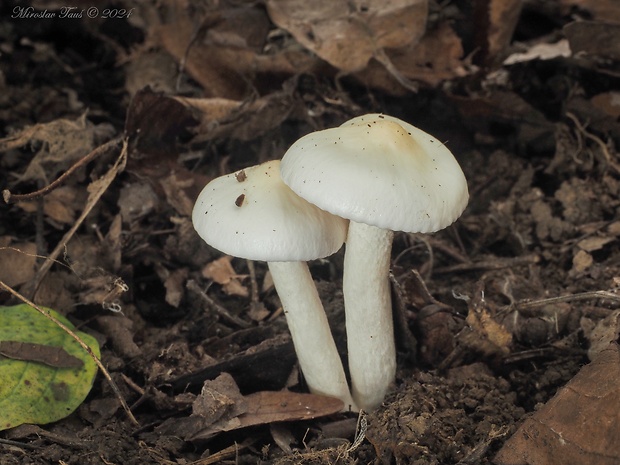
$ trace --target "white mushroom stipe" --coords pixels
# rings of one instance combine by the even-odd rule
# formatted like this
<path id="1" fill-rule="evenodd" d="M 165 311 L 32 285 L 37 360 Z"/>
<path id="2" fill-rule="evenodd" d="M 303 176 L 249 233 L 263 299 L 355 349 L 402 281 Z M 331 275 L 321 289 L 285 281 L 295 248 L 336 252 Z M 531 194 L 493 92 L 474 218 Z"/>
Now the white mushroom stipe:
<path id="1" fill-rule="evenodd" d="M 224 253 L 246 259 L 267 261 L 286 316 L 301 369 L 311 392 L 339 398 L 344 402 L 344 411 L 357 410 L 351 396 L 344 372 L 322 304 L 305 260 L 324 258 L 340 249 L 346 236 L 348 222 L 324 211 L 300 198 L 283 183 L 279 175 L 280 161 L 272 161 L 215 179 L 206 186 L 197 199 L 192 216 L 194 227 L 203 240 Z"/>
<path id="2" fill-rule="evenodd" d="M 288 325 L 295 347 L 300 366 L 307 384 L 313 393 L 341 398 L 345 403 L 344 411 L 357 410 L 352 400 L 341 361 L 338 355 L 332 335 L 329 329 L 329 324 L 317 291 L 307 266 L 305 262 L 269 262 L 268 266 L 285 313 Z"/>
<path id="3" fill-rule="evenodd" d="M 350 220 L 345 257 L 343 285 L 349 358 L 353 397 L 359 408 L 371 411 L 380 404 L 394 378 L 396 364 L 388 276 L 393 231 L 420 232 L 433 232 L 448 226 L 460 216 L 468 201 L 467 183 L 459 164 L 445 145 L 426 133 L 403 121 L 387 115 L 371 114 L 352 119 L 339 127 L 311 133 L 295 142 L 283 157 L 281 165 L 282 180 L 296 193 L 311 203 L 331 213 Z"/>

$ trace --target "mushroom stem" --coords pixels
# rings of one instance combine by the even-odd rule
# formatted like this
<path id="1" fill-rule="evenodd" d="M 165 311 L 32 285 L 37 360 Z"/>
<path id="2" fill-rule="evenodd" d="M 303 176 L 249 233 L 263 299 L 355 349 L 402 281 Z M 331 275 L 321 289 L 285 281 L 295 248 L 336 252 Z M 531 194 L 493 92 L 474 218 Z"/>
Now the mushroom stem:
<path id="1" fill-rule="evenodd" d="M 293 262 L 267 262 L 283 308 L 302 372 L 311 392 L 341 399 L 344 403 L 343 411 L 357 410 L 350 393 L 344 371 L 329 325 L 325 312 L 306 262 L 297 261 Z"/>
<path id="2" fill-rule="evenodd" d="M 351 221 L 349 225 L 344 262 L 343 289 L 345 305 L 349 368 L 351 376 L 352 396 L 359 408 L 370 411 L 379 406 L 395 377 L 396 367 L 396 358 L 389 278 L 389 272 L 393 232 L 389 230 Z"/>

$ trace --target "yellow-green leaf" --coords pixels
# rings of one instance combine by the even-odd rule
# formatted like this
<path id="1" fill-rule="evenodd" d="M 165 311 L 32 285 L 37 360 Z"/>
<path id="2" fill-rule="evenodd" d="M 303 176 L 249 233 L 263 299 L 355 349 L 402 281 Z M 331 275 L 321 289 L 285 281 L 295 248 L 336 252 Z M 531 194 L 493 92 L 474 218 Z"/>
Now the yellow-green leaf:
<path id="1" fill-rule="evenodd" d="M 7 341 L 28 343 L 49 346 L 51 351 L 62 350 L 83 362 L 80 367 L 55 367 L 35 360 L 19 360 L 0 356 L 0 430 L 14 427 L 24 423 L 45 424 L 59 420 L 70 414 L 84 401 L 90 390 L 97 372 L 97 365 L 85 350 L 68 334 L 53 322 L 28 305 L 23 304 L 9 307 L 0 307 L 0 342 Z M 74 331 L 93 351 L 98 358 L 100 355 L 98 343 L 92 336 L 78 331 Z M 42 307 L 47 312 L 73 330 L 74 326 L 64 317 L 51 309 Z"/>

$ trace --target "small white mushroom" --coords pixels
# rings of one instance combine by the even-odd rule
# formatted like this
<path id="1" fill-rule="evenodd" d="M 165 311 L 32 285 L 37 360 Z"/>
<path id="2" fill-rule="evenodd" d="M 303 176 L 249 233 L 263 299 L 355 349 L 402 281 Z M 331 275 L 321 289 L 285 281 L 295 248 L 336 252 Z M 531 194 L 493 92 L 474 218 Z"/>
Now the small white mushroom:
<path id="1" fill-rule="evenodd" d="M 308 268 L 306 261 L 330 255 L 340 249 L 346 236 L 348 222 L 324 211 L 302 199 L 284 184 L 280 177 L 280 161 L 276 160 L 252 167 L 212 180 L 201 192 L 194 206 L 192 217 L 194 227 L 203 240 L 215 248 L 227 254 L 246 259 L 267 261 L 273 280 L 284 310 L 302 372 L 311 392 L 338 398 L 344 402 L 344 410 L 356 410 L 322 304 Z"/>
<path id="2" fill-rule="evenodd" d="M 379 114 L 370 114 L 349 120 L 340 127 L 314 132 L 296 141 L 284 155 L 281 165 L 282 180 L 296 193 L 311 203 L 333 214 L 350 220 L 346 246 L 343 282 L 349 362 L 353 398 L 360 409 L 371 410 L 379 406 L 395 376 L 396 364 L 390 289 L 388 280 L 393 231 L 420 232 L 433 232 L 446 227 L 458 218 L 466 206 L 469 198 L 466 180 L 460 166 L 446 146 L 428 134 L 397 118 Z"/>

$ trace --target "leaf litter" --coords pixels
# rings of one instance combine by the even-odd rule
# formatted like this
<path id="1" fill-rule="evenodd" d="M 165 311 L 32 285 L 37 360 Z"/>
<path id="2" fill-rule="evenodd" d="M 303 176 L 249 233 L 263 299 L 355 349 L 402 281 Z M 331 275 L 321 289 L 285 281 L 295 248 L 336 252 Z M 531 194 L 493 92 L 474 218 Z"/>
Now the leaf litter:
<path id="1" fill-rule="evenodd" d="M 3 462 L 19 463 L 21 451 L 34 444 L 36 460 L 90 463 L 214 463 L 234 457 L 242 463 L 528 463 L 566 463 L 574 453 L 586 460 L 619 460 L 612 443 L 614 415 L 618 408 L 614 358 L 617 354 L 618 221 L 620 190 L 618 107 L 618 53 L 614 47 L 620 15 L 615 1 L 563 0 L 543 8 L 541 3 L 487 0 L 471 8 L 459 2 L 420 1 L 316 3 L 270 1 L 257 4 L 173 2 L 141 5 L 130 17 L 113 22 L 125 32 L 107 28 L 113 21 L 74 21 L 70 45 L 56 42 L 52 22 L 3 20 L 3 53 L 0 107 L 0 186 L 19 202 L 2 206 L 0 228 L 0 278 L 46 306 L 57 301 L 61 312 L 103 341 L 102 358 L 142 427 L 137 429 L 118 411 L 118 402 L 105 380 L 96 380 L 92 394 L 70 419 L 44 427 L 45 434 L 27 428 L 8 431 L 23 447 L 0 449 Z M 368 427 L 354 449 L 355 430 L 336 426 L 356 418 L 319 403 L 312 419 L 282 405 L 319 401 L 306 396 L 278 301 L 264 266 L 222 256 L 195 237 L 189 216 L 194 198 L 209 179 L 280 156 L 294 140 L 312 130 L 335 126 L 357 114 L 378 110 L 400 116 L 438 136 L 455 152 L 468 178 L 473 201 L 454 227 L 432 237 L 396 234 L 392 281 L 398 292 L 399 374 L 383 406 L 366 417 Z M 344 348 L 341 255 L 310 264 L 338 342 Z M 531 443 L 524 431 L 535 432 L 550 440 Z M 578 420 L 585 415 L 589 418 L 587 434 Z M 34 35 L 34 24 L 51 34 Z M 38 191 L 42 198 L 19 198 Z M 85 460 L 82 450 L 96 451 Z"/>

